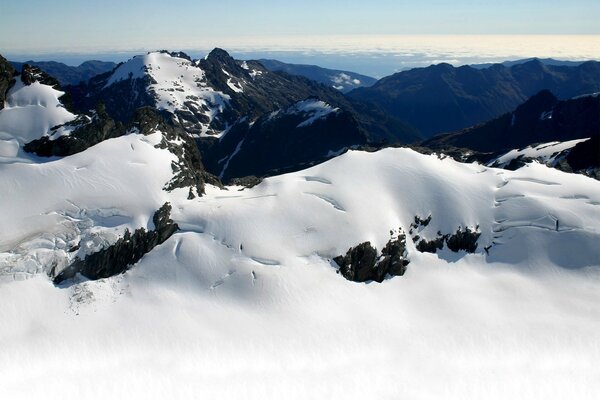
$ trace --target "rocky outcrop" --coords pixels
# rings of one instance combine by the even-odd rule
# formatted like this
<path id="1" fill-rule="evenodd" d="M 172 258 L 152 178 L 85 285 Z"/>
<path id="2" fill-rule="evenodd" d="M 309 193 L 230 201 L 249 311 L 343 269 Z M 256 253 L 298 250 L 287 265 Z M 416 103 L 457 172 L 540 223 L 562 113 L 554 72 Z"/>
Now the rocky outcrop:
<path id="1" fill-rule="evenodd" d="M 15 81 L 16 71 L 8 61 L 0 55 L 0 110 L 4 109 L 4 104 L 6 99 L 6 95 L 9 89 L 14 85 Z"/>
<path id="2" fill-rule="evenodd" d="M 75 277 L 78 273 L 91 280 L 106 278 L 123 273 L 154 248 L 165 241 L 180 228 L 170 218 L 171 205 L 166 203 L 153 215 L 154 230 L 147 231 L 143 228 L 137 229 L 132 233 L 126 229 L 124 236 L 112 245 L 83 259 L 76 258 L 74 262 L 52 279 L 56 285 L 64 281 Z"/>
<path id="3" fill-rule="evenodd" d="M 474 229 L 467 227 L 459 227 L 455 233 L 448 233 L 444 234 L 440 231 L 438 231 L 435 238 L 430 240 L 423 239 L 416 232 L 428 226 L 433 216 L 430 215 L 424 219 L 416 215 L 408 233 L 412 235 L 412 239 L 418 251 L 422 252 L 435 253 L 446 245 L 451 251 L 456 252 L 463 250 L 469 253 L 474 253 L 478 247 L 477 242 L 481 234 L 477 225 Z"/>
<path id="4" fill-rule="evenodd" d="M 481 234 L 478 230 L 478 226 L 473 230 L 468 227 L 464 228 L 465 229 L 459 227 L 455 233 L 447 237 L 446 242 L 447 246 L 451 251 L 456 252 L 463 250 L 469 253 L 474 253 L 477 248 L 477 241 Z"/>
<path id="5" fill-rule="evenodd" d="M 347 279 L 356 282 L 364 282 L 371 281 L 382 282 L 387 275 L 396 276 L 401 276 L 406 272 L 406 267 L 409 263 L 406 257 L 406 239 L 404 234 L 400 233 L 396 238 L 391 238 L 382 251 L 381 255 L 378 257 L 376 248 L 372 246 L 370 242 L 365 242 L 349 249 L 345 256 L 340 255 L 334 258 L 335 263 L 339 266 L 339 273 Z"/>

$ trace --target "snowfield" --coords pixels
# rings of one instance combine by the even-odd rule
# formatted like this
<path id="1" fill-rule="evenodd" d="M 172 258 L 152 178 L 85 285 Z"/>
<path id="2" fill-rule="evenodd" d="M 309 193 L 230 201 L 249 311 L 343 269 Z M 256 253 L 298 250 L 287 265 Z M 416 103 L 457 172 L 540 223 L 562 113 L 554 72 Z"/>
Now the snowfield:
<path id="1" fill-rule="evenodd" d="M 119 209 L 118 226 L 147 226 L 152 209 L 168 199 L 173 205 L 172 217 L 182 229 L 123 275 L 98 281 L 86 281 L 55 287 L 44 273 L 33 273 L 29 280 L 4 282 L 0 288 L 2 305 L 0 332 L 1 388 L 11 398 L 197 397 L 238 398 L 527 398 L 596 398 L 599 388 L 600 326 L 600 183 L 582 176 L 570 175 L 537 164 L 512 172 L 423 155 L 404 149 L 388 149 L 373 153 L 352 151 L 308 170 L 272 178 L 251 189 L 209 187 L 205 197 L 187 201 L 184 188 L 171 193 L 159 190 L 168 179 L 169 158 L 160 159 L 143 136 L 133 134 L 92 147 L 79 155 L 43 164 L 1 164 L 2 187 L 11 187 L 11 196 L 2 196 L 2 207 L 8 210 L 2 231 L 3 256 L 15 254 L 13 248 L 46 245 L 20 239 L 15 225 L 52 208 L 59 215 L 73 207 L 54 199 L 53 191 L 68 190 L 70 200 L 82 210 Z M 433 239 L 437 230 L 452 232 L 459 226 L 478 226 L 482 233 L 476 254 L 453 253 L 446 249 L 437 254 L 419 253 L 408 239 L 410 262 L 405 276 L 367 284 L 352 283 L 337 274 L 329 259 L 368 239 L 381 250 L 393 228 L 407 231 L 415 215 L 433 217 L 420 236 Z M 91 217 L 99 232 L 114 229 L 104 219 Z M 74 180 L 76 168 L 85 164 L 88 176 Z M 90 177 L 114 182 L 112 190 Z M 47 179 L 28 176 L 28 168 Z M 487 256 L 482 249 L 495 241 Z M 112 155 L 99 161 L 100 153 Z"/>
<path id="2" fill-rule="evenodd" d="M 513 172 L 392 147 L 374 153 L 351 151 L 310 169 L 266 179 L 254 188 L 208 186 L 206 196 L 188 200 L 188 189 L 162 190 L 172 177 L 173 153 L 156 147 L 164 135 L 158 131 L 146 136 L 136 133 L 105 141 L 78 154 L 49 160 L 7 151 L 0 160 L 0 209 L 0 397 L 9 399 L 163 398 L 290 399 L 598 399 L 600 384 L 600 182 L 583 176 L 564 173 L 535 162 Z M 171 202 L 173 219 L 181 229 L 124 274 L 96 281 L 78 279 L 55 286 L 47 275 L 58 273 L 77 256 L 82 257 L 115 242 L 127 229 L 153 229 L 152 215 L 164 202 Z M 330 259 L 367 240 L 379 249 L 400 229 L 406 233 L 409 263 L 406 275 L 376 282 L 356 283 L 343 279 Z M 446 248 L 435 254 L 418 252 L 413 236 L 431 240 L 460 228 L 476 229 L 481 233 L 476 253 L 452 252 Z M 42 110 L 31 123 L 40 137 L 54 121 L 67 119 Z M 5 122 L 11 107 L 0 112 L 4 138 L 22 143 L 23 132 Z M 336 111 L 323 104 L 312 104 L 307 111 L 319 113 Z M 428 218 L 432 221 L 410 233 L 415 217 Z M 17 107 L 36 106 L 40 92 Z"/>

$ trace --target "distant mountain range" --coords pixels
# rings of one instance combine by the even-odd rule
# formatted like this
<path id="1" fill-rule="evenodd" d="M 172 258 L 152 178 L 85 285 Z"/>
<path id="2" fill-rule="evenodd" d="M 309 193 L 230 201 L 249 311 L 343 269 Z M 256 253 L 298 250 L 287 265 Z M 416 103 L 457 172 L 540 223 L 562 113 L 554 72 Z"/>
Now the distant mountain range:
<path id="1" fill-rule="evenodd" d="M 355 89 L 347 95 L 351 98 L 374 103 L 392 116 L 404 121 L 417 129 L 424 137 L 430 137 L 440 133 L 456 131 L 491 119 L 510 111 L 541 90 L 548 89 L 560 99 L 564 99 L 600 91 L 600 62 L 587 61 L 575 67 L 547 65 L 539 60 L 535 59 L 530 61 L 509 67 L 499 64 L 483 69 L 474 68 L 470 66 L 454 67 L 448 64 L 439 64 L 398 73 L 382 79 L 371 87 Z"/>
<path id="2" fill-rule="evenodd" d="M 268 69 L 272 71 L 282 71 L 294 75 L 303 76 L 346 93 L 355 88 L 372 86 L 378 80 L 371 77 L 348 71 L 323 68 L 315 65 L 295 64 L 286 63 L 276 60 L 264 59 L 257 60 Z"/>
<path id="3" fill-rule="evenodd" d="M 20 71 L 25 63 L 39 68 L 56 79 L 62 85 L 74 85 L 87 81 L 96 75 L 110 71 L 116 66 L 117 63 L 93 60 L 83 62 L 78 66 L 70 66 L 63 63 L 52 61 L 35 61 L 17 62 L 11 61 L 11 63 L 16 70 Z"/>
<path id="4" fill-rule="evenodd" d="M 522 59 L 514 60 L 508 60 L 500 63 L 499 64 L 509 67 L 516 65 L 523 64 L 528 62 L 537 60 L 545 65 L 560 66 L 566 66 L 575 67 L 580 65 L 586 61 L 579 61 L 559 60 L 551 58 L 541 58 L 533 57 L 531 58 Z M 488 68 L 499 63 L 480 63 L 481 64 L 470 64 L 470 66 L 476 68 L 481 69 Z"/>

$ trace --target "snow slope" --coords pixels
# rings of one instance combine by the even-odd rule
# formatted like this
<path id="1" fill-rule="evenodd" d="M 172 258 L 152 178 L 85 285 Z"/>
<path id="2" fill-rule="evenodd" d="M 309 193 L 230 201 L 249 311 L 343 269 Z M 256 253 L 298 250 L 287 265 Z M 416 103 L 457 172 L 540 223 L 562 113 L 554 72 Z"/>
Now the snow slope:
<path id="1" fill-rule="evenodd" d="M 10 398 L 100 398 L 122 396 L 153 398 L 375 398 L 462 399 L 497 398 L 528 399 L 595 398 L 600 388 L 597 360 L 600 355 L 600 249 L 600 182 L 533 163 L 513 172 L 419 154 L 407 149 L 387 149 L 372 153 L 352 151 L 307 170 L 266 179 L 253 189 L 208 187 L 205 197 L 187 201 L 184 188 L 168 193 L 160 189 L 168 179 L 170 160 L 135 134 L 101 143 L 73 157 L 44 164 L 0 164 L 1 187 L 14 187 L 14 195 L 0 198 L 2 208 L 12 207 L 1 230 L 3 274 L 10 277 L 12 264 L 4 262 L 8 256 L 25 257 L 46 245 L 24 240 L 16 230 L 21 222 L 51 209 L 60 214 L 73 207 L 56 199 L 60 187 L 83 209 L 119 209 L 128 218 L 112 224 L 101 218 L 91 218 L 98 231 L 110 232 L 114 225 L 143 225 L 165 200 L 173 205 L 172 217 L 182 229 L 123 275 L 92 282 L 77 282 L 57 288 L 41 273 L 22 282 L 4 282 L 0 288 L 0 313 L 0 385 Z M 410 263 L 406 274 L 380 283 L 351 283 L 336 273 L 329 259 L 368 239 L 380 250 L 394 229 L 407 232 L 416 215 L 432 220 L 417 233 L 424 239 L 478 225 L 481 232 L 477 253 L 419 253 L 410 237 L 407 242 Z M 17 199 L 35 198 L 40 189 L 50 193 L 41 206 L 33 200 L 19 203 Z M 99 154 L 115 154 L 113 159 L 99 160 Z M 13 250 L 20 246 L 29 250 L 24 256 Z M 84 164 L 89 172 L 75 172 Z"/>
<path id="2" fill-rule="evenodd" d="M 59 271 L 77 256 L 81 258 L 116 241 L 126 229 L 132 231 L 140 227 L 148 228 L 153 214 L 166 200 L 166 193 L 162 189 L 172 176 L 171 163 L 175 157 L 166 150 L 155 148 L 162 137 L 160 131 L 148 136 L 133 133 L 122 137 L 105 141 L 79 154 L 39 164 L 32 160 L 0 163 L 0 187 L 5 188 L 1 201 L 4 214 L 0 221 L 0 280 L 20 280 L 37 273 L 49 273 L 53 267 Z M 79 244 L 80 249 L 70 251 Z"/>
<path id="3" fill-rule="evenodd" d="M 50 128 L 64 124 L 76 118 L 76 116 L 68 111 L 60 101 L 60 97 L 65 93 L 36 81 L 29 85 L 25 85 L 21 79 L 17 79 L 16 83 L 8 92 L 5 106 L 0 112 L 0 159 L 4 157 L 15 157 L 19 152 L 20 147 L 26 143 L 50 133 Z"/>

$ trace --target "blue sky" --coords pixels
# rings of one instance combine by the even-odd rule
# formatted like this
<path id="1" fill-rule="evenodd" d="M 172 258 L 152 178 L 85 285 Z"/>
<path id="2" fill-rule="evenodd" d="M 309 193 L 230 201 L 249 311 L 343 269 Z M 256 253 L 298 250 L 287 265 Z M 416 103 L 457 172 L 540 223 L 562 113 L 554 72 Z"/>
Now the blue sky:
<path id="1" fill-rule="evenodd" d="M 146 49 L 166 46 L 170 48 L 217 45 L 221 42 L 232 43 L 248 41 L 251 35 L 258 43 L 265 38 L 273 38 L 327 35 L 480 34 L 600 34 L 600 0 L 498 0 L 494 1 L 454 0 L 413 1 L 391 0 L 351 1 L 305 0 L 301 1 L 249 0 L 192 1 L 176 0 L 165 1 L 151 0 L 92 1 L 76 0 L 27 0 L 17 1 L 3 0 L 0 4 L 0 52 L 31 51 L 66 51 Z"/>

